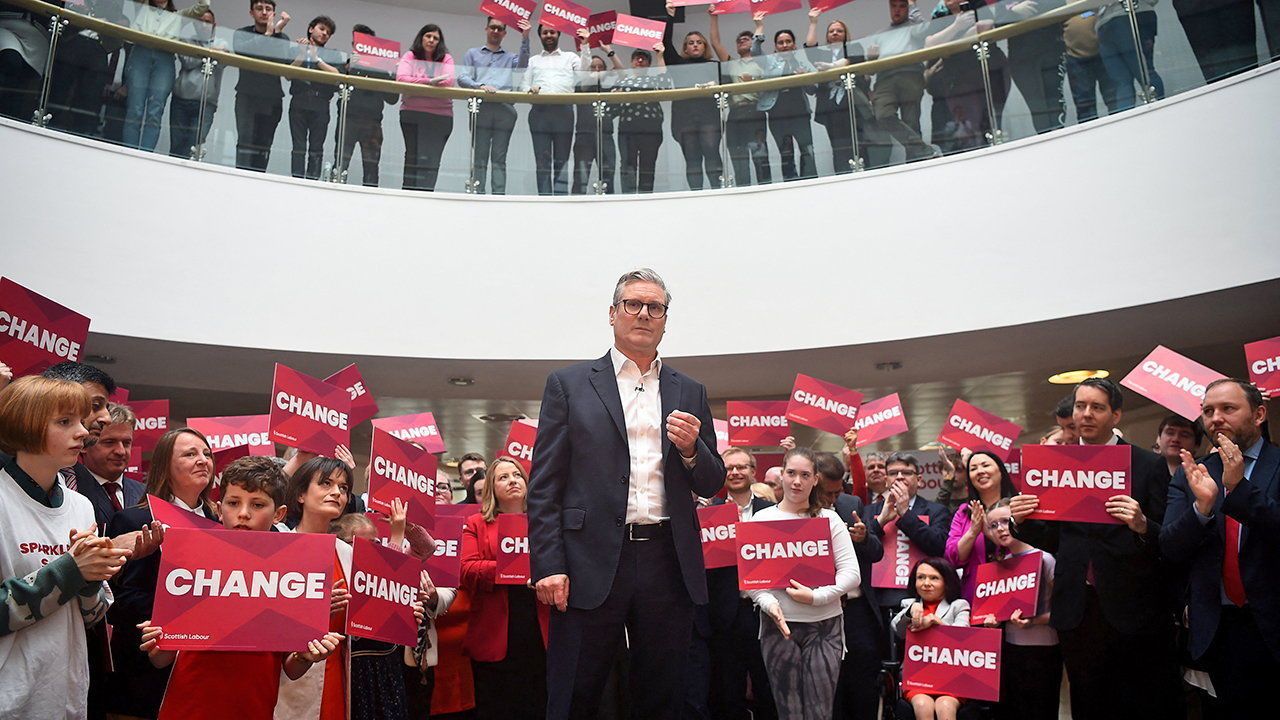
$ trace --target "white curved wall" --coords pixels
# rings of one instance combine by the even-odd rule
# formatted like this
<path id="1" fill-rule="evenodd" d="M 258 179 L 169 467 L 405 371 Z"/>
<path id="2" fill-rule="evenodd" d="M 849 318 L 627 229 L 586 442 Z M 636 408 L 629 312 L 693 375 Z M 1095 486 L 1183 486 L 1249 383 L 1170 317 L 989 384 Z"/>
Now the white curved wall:
<path id="1" fill-rule="evenodd" d="M 595 355 L 608 337 L 605 315 L 614 278 L 629 267 L 649 264 L 665 275 L 675 297 L 664 350 L 671 356 L 737 353 L 865 343 L 1032 322 L 1165 300 L 1280 277 L 1275 235 L 1280 216 L 1273 189 L 1280 148 L 1273 131 L 1280 67 L 1273 65 L 1231 81 L 1098 123 L 926 165 L 771 188 L 633 198 L 480 198 L 326 186 L 199 165 L 85 142 L 10 123 L 0 124 L 3 273 L 90 315 L 96 332 L 223 345 L 391 356 L 552 359 Z"/>

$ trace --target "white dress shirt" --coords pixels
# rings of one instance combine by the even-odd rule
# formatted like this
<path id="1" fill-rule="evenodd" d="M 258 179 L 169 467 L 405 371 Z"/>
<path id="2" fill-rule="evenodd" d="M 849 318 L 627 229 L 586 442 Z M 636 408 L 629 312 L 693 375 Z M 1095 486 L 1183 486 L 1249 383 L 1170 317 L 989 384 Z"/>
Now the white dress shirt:
<path id="1" fill-rule="evenodd" d="M 615 348 L 611 348 L 610 355 L 614 368 L 624 414 L 630 457 L 629 485 L 626 518 L 626 523 L 652 524 L 667 519 L 665 512 L 665 493 L 662 450 L 663 428 L 659 377 L 661 369 L 661 358 L 655 358 L 648 371 L 642 374 L 635 363 Z"/>
<path id="2" fill-rule="evenodd" d="M 576 74 L 582 65 L 579 54 L 564 52 L 558 49 L 550 52 L 544 51 L 529 58 L 528 64 L 521 86 L 523 90 L 527 91 L 534 87 L 540 87 L 539 93 L 571 93 L 575 91 Z M 615 369 L 618 364 L 615 357 Z"/>
<path id="3" fill-rule="evenodd" d="M 115 482 L 118 486 L 114 492 L 115 498 L 120 507 L 124 508 L 123 479 L 123 475 L 115 480 L 109 480 L 90 472 L 90 473 L 98 483 L 109 496 L 114 494 L 104 486 L 109 482 Z"/>

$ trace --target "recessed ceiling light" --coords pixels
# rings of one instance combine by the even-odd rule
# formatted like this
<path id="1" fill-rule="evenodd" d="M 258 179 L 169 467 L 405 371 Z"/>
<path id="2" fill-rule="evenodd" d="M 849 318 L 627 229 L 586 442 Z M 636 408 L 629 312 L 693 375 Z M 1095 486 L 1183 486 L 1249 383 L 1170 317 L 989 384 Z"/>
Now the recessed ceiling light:
<path id="1" fill-rule="evenodd" d="M 113 356 L 97 354 L 86 354 L 83 358 L 84 362 L 97 365 L 107 365 L 116 363 L 116 358 Z"/>
<path id="2" fill-rule="evenodd" d="M 449 378 L 447 382 L 452 385 L 459 387 L 469 387 L 475 384 L 475 379 L 470 377 L 459 376 Z"/>
<path id="3" fill-rule="evenodd" d="M 1091 378 L 1106 378 L 1110 375 L 1109 371 L 1100 369 L 1096 370 L 1081 369 L 1083 370 L 1076 370 L 1066 371 L 1053 375 L 1047 379 L 1050 384 L 1069 385 L 1074 385 Z"/>

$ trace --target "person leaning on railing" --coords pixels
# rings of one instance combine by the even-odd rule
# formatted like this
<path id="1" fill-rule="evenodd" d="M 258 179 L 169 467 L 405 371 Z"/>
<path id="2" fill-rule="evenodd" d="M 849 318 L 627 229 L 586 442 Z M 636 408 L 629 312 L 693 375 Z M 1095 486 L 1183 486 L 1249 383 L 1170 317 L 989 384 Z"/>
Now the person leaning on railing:
<path id="1" fill-rule="evenodd" d="M 932 157 L 936 150 L 922 139 L 920 123 L 921 106 L 925 85 L 924 68 L 921 63 L 909 63 L 876 73 L 873 95 L 874 116 L 881 129 L 904 147 L 907 162 Z M 867 48 L 867 59 L 872 60 L 891 57 L 920 49 L 929 28 L 914 0 L 889 0 L 890 27 L 877 35 Z"/>
<path id="2" fill-rule="evenodd" d="M 397 104 L 400 99 L 399 94 L 374 91 L 359 87 L 353 87 L 349 98 L 345 119 L 345 129 L 335 126 L 335 144 L 341 136 L 341 146 L 339 150 L 338 172 L 346 174 L 356 145 L 360 146 L 362 165 L 362 184 L 367 187 L 377 187 L 379 183 L 379 166 L 383 141 L 382 125 L 384 106 Z M 383 74 L 357 65 L 354 51 L 341 71 L 347 74 L 392 79 L 391 74 Z M 367 25 L 355 24 L 352 32 L 376 37 L 374 30 Z"/>
<path id="3" fill-rule="evenodd" d="M 779 149 L 784 180 L 817 177 L 814 154 L 810 110 L 806 94 L 815 94 L 816 86 L 808 85 L 760 92 L 757 108 L 767 113 L 770 133 Z M 751 54 L 759 58 L 765 73 L 765 77 L 772 78 L 816 72 L 809 60 L 796 51 L 795 33 L 788 29 L 776 31 L 773 40 L 775 52 L 770 55 L 764 55 L 763 46 L 765 36 L 764 11 L 753 14 L 754 27 Z M 798 151 L 799 156 L 798 169 L 795 157 Z"/>
<path id="4" fill-rule="evenodd" d="M 189 159 L 195 148 L 204 144 L 211 128 L 219 97 L 222 77 L 225 66 L 221 63 L 213 63 L 206 87 L 204 72 L 205 58 L 201 56 L 178 55 L 179 69 L 170 101 L 170 156 Z M 229 49 L 223 41 L 213 41 L 216 28 L 216 19 L 212 10 L 206 10 L 202 16 L 189 24 L 183 40 L 192 44 L 224 51 Z M 201 106 L 202 98 L 204 103 L 203 118 L 201 122 Z"/>
<path id="5" fill-rule="evenodd" d="M 1065 122 L 1065 107 L 1063 93 L 1063 81 L 1065 73 L 1065 48 L 1061 24 L 1050 24 L 1009 37 L 1007 41 L 1011 79 L 1027 104 L 1036 134 L 1062 128 Z M 998 26 L 1008 25 L 1058 9 L 1065 4 L 1064 0 L 1013 0 L 995 5 L 995 18 Z"/>
<path id="6" fill-rule="evenodd" d="M 125 83 L 129 89 L 127 98 L 123 140 L 125 145 L 153 152 L 159 140 L 161 120 L 175 81 L 175 58 L 174 53 L 136 44 L 129 47 L 124 72 Z M 134 30 L 160 37 L 175 38 L 179 36 L 184 18 L 200 18 L 209 8 L 208 0 L 198 0 L 193 6 L 177 12 L 172 0 L 149 0 L 147 4 L 138 5 L 131 23 Z"/>
<path id="7" fill-rule="evenodd" d="M 236 89 L 235 110 L 237 135 L 236 156 L 236 168 L 266 172 L 276 130 L 283 113 L 283 92 L 280 76 L 240 69 Z M 287 12 L 276 13 L 276 0 L 250 0 L 249 9 L 253 23 L 237 30 L 233 37 L 233 51 L 238 55 L 276 62 L 286 61 L 289 44 L 282 31 L 291 18 Z"/>
<path id="8" fill-rule="evenodd" d="M 100 117 L 104 102 L 104 88 L 111 82 L 114 70 L 109 61 L 110 53 L 119 52 L 124 44 L 119 38 L 100 34 L 92 29 L 73 26 L 67 28 L 61 36 L 54 59 L 46 106 L 51 116 L 48 126 L 86 137 L 99 136 Z M 120 0 L 84 0 L 84 4 L 74 8 L 76 12 L 121 25 L 127 25 Z"/>
<path id="9" fill-rule="evenodd" d="M 319 179 L 322 169 L 324 144 L 330 119 L 330 104 L 337 88 L 335 84 L 298 80 L 290 81 L 290 102 L 288 114 L 292 145 L 291 166 L 292 176 L 296 178 Z M 339 73 L 340 57 L 323 49 L 337 28 L 334 21 L 326 15 L 319 15 L 309 23 L 306 36 L 298 39 L 292 65 L 334 74 Z"/>
<path id="10" fill-rule="evenodd" d="M 521 34 L 519 53 L 513 54 L 503 49 L 501 44 L 509 29 L 505 24 L 495 18 L 487 18 L 485 27 L 486 41 L 484 45 L 467 49 L 456 79 L 460 87 L 492 93 L 513 90 L 513 70 L 527 67 L 530 55 L 529 22 L 521 19 L 517 27 Z M 490 192 L 495 195 L 505 195 L 506 183 L 506 159 L 510 140 L 517 118 L 517 112 L 513 105 L 484 98 L 478 109 L 473 141 L 472 176 L 476 183 L 475 192 L 485 193 L 486 174 L 491 176 Z"/>
<path id="11" fill-rule="evenodd" d="M 726 140 L 736 185 L 751 185 L 751 168 L 755 169 L 757 184 L 769 184 L 772 176 L 768 145 L 766 115 L 757 108 L 758 93 L 731 93 L 725 130 Z M 719 14 L 714 12 L 716 5 L 712 4 L 708 6 L 711 46 L 722 64 L 722 83 L 746 82 L 763 78 L 764 71 L 759 62 L 751 54 L 752 31 L 740 31 L 735 38 L 736 57 L 732 57 L 722 44 L 719 25 Z"/>
<path id="12" fill-rule="evenodd" d="M 945 102 L 950 118 L 949 126 L 944 131 L 946 138 L 938 139 L 938 126 L 934 127 L 934 144 L 944 145 L 943 152 L 955 152 L 982 147 L 987 144 L 986 135 L 992 128 L 992 118 L 988 117 L 983 71 L 975 52 L 961 51 L 936 61 L 937 75 L 930 86 L 935 102 Z M 979 19 L 972 0 L 942 0 L 933 11 L 932 33 L 925 40 L 925 47 L 931 47 L 974 36 L 993 27 L 993 20 Z M 1005 53 L 993 42 L 989 47 L 988 65 L 993 104 L 997 119 L 1002 115 L 1010 86 Z"/>
<path id="13" fill-rule="evenodd" d="M 588 190 L 588 181 L 593 162 L 598 167 L 605 194 L 613 194 L 616 159 L 613 115 L 607 115 L 601 119 L 599 144 L 603 157 L 596 158 L 597 145 L 595 111 L 592 103 L 576 103 L 577 125 L 573 149 L 573 177 L 571 193 L 584 195 Z M 576 32 L 587 69 L 579 73 L 575 90 L 579 92 L 609 92 L 616 81 L 616 71 L 625 69 L 611 44 L 602 44 L 599 48 L 605 52 L 613 71 L 607 69 L 605 58 L 590 55 L 588 43 L 589 33 L 584 27 Z"/>
<path id="14" fill-rule="evenodd" d="M 452 99 L 417 96 L 406 96 L 401 106 L 400 123 L 404 137 L 405 151 L 403 189 L 412 190 L 434 191 L 444 149 L 453 129 Z M 437 24 L 429 23 L 421 28 L 415 36 L 409 52 L 403 55 L 397 67 L 397 81 L 440 87 L 446 87 L 455 85 L 454 60 L 447 50 L 442 30 Z"/>
<path id="15" fill-rule="evenodd" d="M 814 119 L 826 129 L 832 151 L 833 171 L 838 174 L 852 172 L 851 162 L 856 154 L 866 158 L 868 167 L 878 167 L 889 164 L 890 141 L 878 127 L 868 94 L 870 87 L 869 79 L 864 76 L 856 76 L 853 91 L 849 92 L 839 78 L 821 84 L 816 91 Z M 817 22 L 821 14 L 820 9 L 811 9 L 808 14 L 808 28 L 804 44 L 808 58 L 816 69 L 820 71 L 865 61 L 862 45 L 852 41 L 845 21 L 835 20 L 827 24 L 824 45 L 818 45 Z M 851 96 L 858 122 L 859 138 L 853 138 L 848 113 Z M 855 153 L 855 147 L 865 148 L 861 153 Z"/>
<path id="16" fill-rule="evenodd" d="M 662 143 L 664 114 L 660 102 L 631 103 L 625 102 L 609 103 L 609 109 L 618 119 L 617 137 L 621 168 L 620 187 L 621 193 L 653 193 L 655 173 L 658 150 Z M 671 87 L 671 80 L 665 75 L 664 48 L 663 43 L 656 43 L 652 52 L 636 48 L 631 55 L 631 74 L 618 81 L 612 92 L 622 92 L 666 89 Z M 657 73 L 650 67 L 656 61 Z"/>
<path id="17" fill-rule="evenodd" d="M 720 127 L 720 112 L 714 98 L 708 96 L 672 101 L 671 106 L 671 127 L 673 136 L 681 147 L 686 166 L 686 178 L 690 190 L 702 190 L 705 184 L 712 188 L 720 188 L 723 171 L 720 153 L 721 132 Z M 674 22 L 667 21 L 664 31 L 664 59 L 667 66 L 710 63 L 714 60 L 708 39 L 699 31 L 687 32 L 678 50 L 674 43 Z M 718 74 L 711 64 L 703 65 L 705 72 L 694 77 L 696 87 L 716 84 Z M 666 6 L 668 16 L 674 18 L 676 9 L 669 2 Z"/>

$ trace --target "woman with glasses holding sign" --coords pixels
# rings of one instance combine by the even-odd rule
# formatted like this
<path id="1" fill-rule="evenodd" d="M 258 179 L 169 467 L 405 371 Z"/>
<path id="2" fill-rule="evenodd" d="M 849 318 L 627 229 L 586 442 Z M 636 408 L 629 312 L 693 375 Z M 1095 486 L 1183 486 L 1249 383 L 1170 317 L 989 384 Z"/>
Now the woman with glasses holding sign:
<path id="1" fill-rule="evenodd" d="M 527 478 L 520 464 L 511 456 L 499 456 L 489 467 L 480 497 L 481 512 L 468 517 L 464 526 L 461 545 L 462 585 L 472 596 L 472 619 L 468 626 L 464 649 L 471 659 L 476 693 L 476 720 L 533 720 L 546 717 L 546 646 L 550 613 L 549 606 L 537 602 L 533 589 L 525 585 L 496 585 L 499 536 L 497 518 L 500 513 L 517 514 L 527 512 Z"/>
<path id="2" fill-rule="evenodd" d="M 783 498 L 778 504 L 755 513 L 750 522 L 819 518 L 829 520 L 832 552 L 836 568 L 835 585 L 809 588 L 793 580 L 786 590 L 759 590 L 749 592 L 750 597 L 761 609 L 761 648 L 780 719 L 786 720 L 830 720 L 844 652 L 843 598 L 860 585 L 861 579 L 857 558 L 846 525 L 833 510 L 822 508 L 815 454 L 806 448 L 793 448 L 783 458 Z"/>

